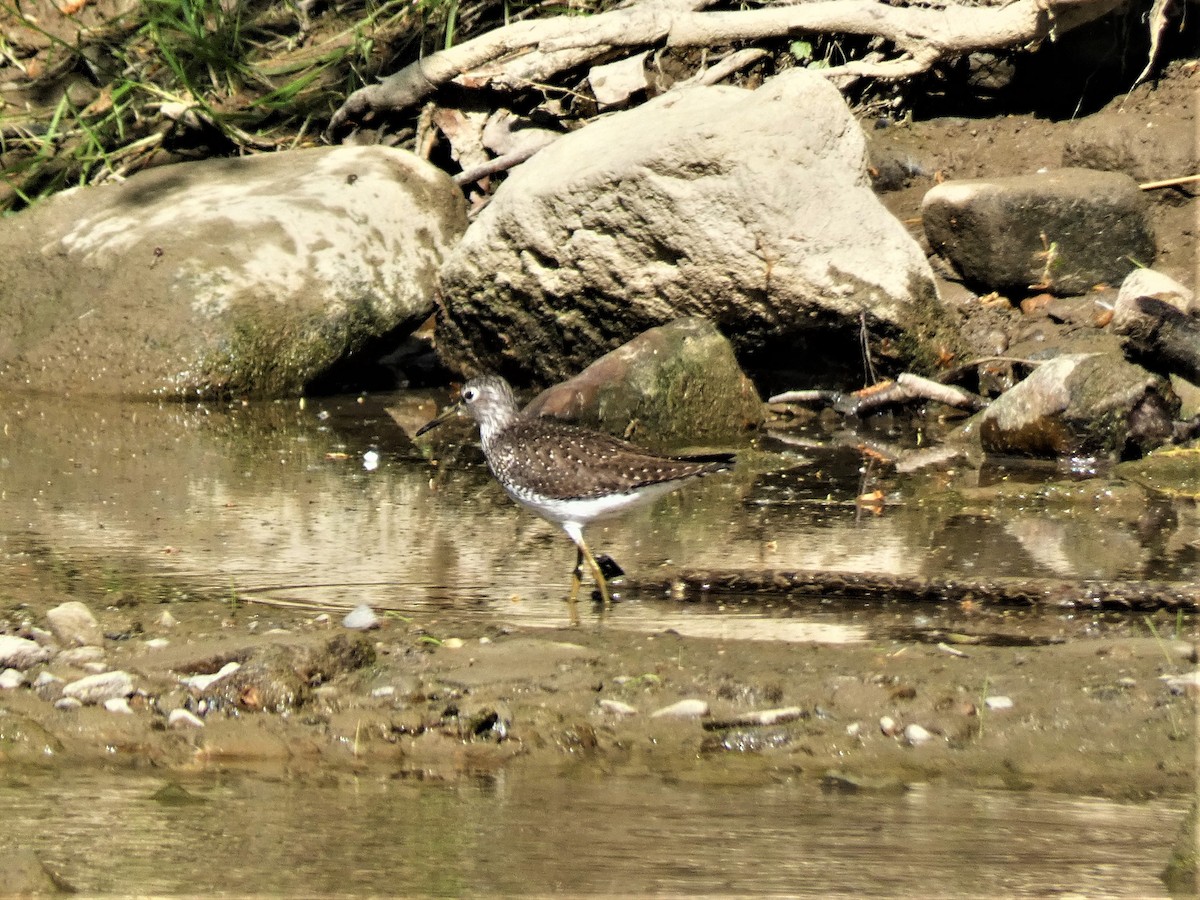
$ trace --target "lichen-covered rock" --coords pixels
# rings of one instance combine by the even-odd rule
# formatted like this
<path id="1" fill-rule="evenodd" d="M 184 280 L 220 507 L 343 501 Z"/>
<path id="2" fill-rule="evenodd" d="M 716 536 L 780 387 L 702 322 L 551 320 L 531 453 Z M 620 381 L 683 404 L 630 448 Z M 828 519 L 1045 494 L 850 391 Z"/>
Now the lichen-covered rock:
<path id="1" fill-rule="evenodd" d="M 1172 434 L 1171 422 L 1179 404 L 1166 381 L 1112 354 L 1067 354 L 1042 363 L 1031 375 L 993 402 L 990 407 L 971 420 L 967 430 L 976 430 L 983 452 L 997 456 L 1020 456 L 1056 459 L 1090 458 L 1114 461 L 1135 458 L 1164 443 Z"/>
<path id="2" fill-rule="evenodd" d="M 729 341 L 708 321 L 690 317 L 650 330 L 592 363 L 582 373 L 543 392 L 525 408 L 528 413 L 552 416 L 624 436 L 640 444 L 661 448 L 683 445 L 740 443 L 746 441 L 763 422 L 763 405 L 754 386 L 739 367 Z"/>
<path id="3" fill-rule="evenodd" d="M 823 385 L 860 378 L 863 320 L 877 352 L 885 348 L 908 363 L 954 341 L 925 256 L 901 223 L 884 208 L 869 186 L 865 138 L 838 91 L 819 75 L 794 68 L 752 91 L 724 86 L 682 88 L 566 135 L 515 170 L 472 224 L 442 270 L 443 308 L 438 330 L 439 353 L 457 371 L 503 373 L 517 385 L 558 383 L 648 328 L 690 315 L 708 318 L 732 340 L 740 358 L 820 375 Z"/>
<path id="4" fill-rule="evenodd" d="M 461 194 L 445 174 L 410 153 L 382 147 L 335 147 L 183 164 L 144 171 L 122 183 L 67 191 L 0 223 L 0 241 L 7 263 L 0 293 L 0 388 L 133 396 L 292 395 L 340 361 L 381 337 L 420 323 L 431 313 L 437 268 L 467 223 Z"/>

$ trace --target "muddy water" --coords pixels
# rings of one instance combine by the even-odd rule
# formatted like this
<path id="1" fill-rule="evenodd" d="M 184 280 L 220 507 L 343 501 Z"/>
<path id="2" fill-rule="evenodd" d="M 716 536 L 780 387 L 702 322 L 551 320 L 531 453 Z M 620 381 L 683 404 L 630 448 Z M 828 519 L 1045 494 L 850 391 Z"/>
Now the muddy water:
<path id="1" fill-rule="evenodd" d="M 544 780 L 519 771 L 489 779 L 437 784 L 358 779 L 295 782 L 229 777 L 181 782 L 193 802 L 155 800 L 164 780 L 140 775 L 19 776 L 0 780 L 0 800 L 9 823 L 39 823 L 24 845 L 87 893 L 345 895 L 378 894 L 473 896 L 504 894 L 905 896 L 920 897 L 1071 893 L 1084 896 L 1162 896 L 1154 864 L 1183 809 L 1177 801 L 1119 804 L 1087 798 L 1039 797 L 1014 793 L 916 790 L 899 797 L 853 797 L 816 793 L 795 785 L 692 791 L 677 785 L 581 772 L 576 777 Z"/>
<path id="2" fill-rule="evenodd" d="M 486 778 L 445 776 L 454 766 L 434 765 L 434 782 L 373 769 L 365 776 L 269 763 L 143 775 L 136 764 L 105 770 L 0 770 L 5 829 L 88 893 L 520 893 L 785 893 L 916 896 L 1073 892 L 1151 896 L 1184 809 L 1194 767 L 1192 704 L 1168 695 L 1156 678 L 1188 669 L 1156 645 L 1160 637 L 1192 637 L 1191 616 L 1158 619 L 1153 641 L 1142 618 L 1062 610 L 975 612 L 932 604 L 918 607 L 730 597 L 706 604 L 635 594 L 605 613 L 586 606 L 572 629 L 562 601 L 574 552 L 564 535 L 512 505 L 487 475 L 471 445 L 414 446 L 399 425 L 424 422 L 436 404 L 398 397 L 242 407 L 125 406 L 26 398 L 0 405 L 0 612 L 13 624 L 67 598 L 84 600 L 108 623 L 210 607 L 262 610 L 263 625 L 303 631 L 316 613 L 370 603 L 434 634 L 539 635 L 583 644 L 614 672 L 674 671 L 679 693 L 775 697 L 832 709 L 832 725 L 810 726 L 787 756 L 697 753 L 700 736 L 614 731 L 610 752 L 552 765 L 533 750 Z M 682 566 L 820 568 L 934 575 L 1200 580 L 1200 518 L 1194 504 L 1168 501 L 1111 479 L 1059 479 L 1049 472 L 936 472 L 902 478 L 837 435 L 746 454 L 735 474 L 706 480 L 590 535 L 593 545 L 642 575 Z M 851 719 L 877 733 L 876 684 L 902 698 L 907 683 L 920 684 L 918 699 L 958 691 L 1020 685 L 1021 729 L 989 719 L 987 740 L 1004 752 L 991 759 L 983 743 L 914 760 L 912 748 L 845 737 Z M 477 669 L 472 695 L 510 703 L 527 748 L 557 746 L 539 715 L 575 722 L 596 704 L 596 688 L 586 675 L 548 688 L 491 687 Z M 914 649 L 902 635 L 936 626 L 1065 641 L 1063 650 L 972 650 L 948 682 L 943 651 Z M 819 774 L 844 765 L 889 785 L 863 793 L 822 793 Z M 203 803 L 169 806 L 149 798 L 169 781 L 179 781 Z M 429 670 L 462 683 L 459 665 L 439 650 Z M 864 507 L 853 498 L 876 491 L 883 502 Z M 870 440 L 905 440 L 883 430 Z"/>

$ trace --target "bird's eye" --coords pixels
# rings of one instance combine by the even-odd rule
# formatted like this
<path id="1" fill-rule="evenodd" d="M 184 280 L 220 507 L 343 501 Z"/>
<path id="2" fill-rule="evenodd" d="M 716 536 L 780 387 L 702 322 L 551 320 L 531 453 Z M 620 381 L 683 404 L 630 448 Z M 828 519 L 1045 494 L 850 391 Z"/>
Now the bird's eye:
<path id="1" fill-rule="evenodd" d="M 463 401 L 470 402 L 476 399 L 476 393 L 475 389 L 466 389 L 461 394 Z"/>

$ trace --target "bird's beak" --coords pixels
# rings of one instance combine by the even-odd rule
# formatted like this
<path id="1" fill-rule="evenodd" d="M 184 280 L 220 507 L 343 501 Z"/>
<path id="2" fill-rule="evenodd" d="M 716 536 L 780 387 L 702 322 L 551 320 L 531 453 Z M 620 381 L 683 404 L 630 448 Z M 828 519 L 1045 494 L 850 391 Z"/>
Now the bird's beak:
<path id="1" fill-rule="evenodd" d="M 461 400 L 452 405 L 435 418 L 419 428 L 413 437 L 419 437 L 432 430 L 451 418 L 455 417 L 464 407 Z"/>

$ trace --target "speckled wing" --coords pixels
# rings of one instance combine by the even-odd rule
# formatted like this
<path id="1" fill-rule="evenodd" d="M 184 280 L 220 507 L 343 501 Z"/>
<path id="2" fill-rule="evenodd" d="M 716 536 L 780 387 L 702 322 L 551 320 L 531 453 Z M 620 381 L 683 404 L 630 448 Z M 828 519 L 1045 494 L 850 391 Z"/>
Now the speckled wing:
<path id="1" fill-rule="evenodd" d="M 502 482 L 553 500 L 585 499 L 632 492 L 646 486 L 685 479 L 727 469 L 734 459 L 731 454 L 718 454 L 701 457 L 675 457 L 659 456 L 605 434 L 561 423 L 549 418 L 520 419 L 499 435 L 491 449 L 490 460 L 495 475 Z"/>

